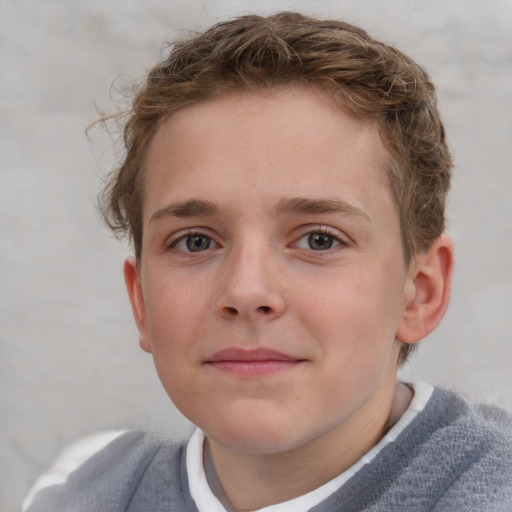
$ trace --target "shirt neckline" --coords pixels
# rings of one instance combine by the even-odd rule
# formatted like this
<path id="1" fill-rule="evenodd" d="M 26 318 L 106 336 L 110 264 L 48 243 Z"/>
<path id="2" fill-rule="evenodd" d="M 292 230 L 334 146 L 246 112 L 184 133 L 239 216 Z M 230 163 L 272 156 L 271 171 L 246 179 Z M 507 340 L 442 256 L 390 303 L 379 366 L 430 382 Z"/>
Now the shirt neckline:
<path id="1" fill-rule="evenodd" d="M 384 447 L 395 440 L 401 433 L 425 407 L 432 395 L 434 388 L 431 384 L 420 382 L 408 383 L 414 393 L 408 408 L 400 418 L 389 430 L 379 442 L 353 465 L 342 473 L 313 491 L 290 500 L 253 511 L 254 512 L 306 512 L 323 501 L 336 491 L 362 468 L 373 460 Z M 195 502 L 199 512 L 234 512 L 225 507 L 211 489 L 208 481 L 217 482 L 216 475 L 211 473 L 214 469 L 213 464 L 207 465 L 207 472 L 203 463 L 205 435 L 198 427 L 187 444 L 186 459 L 186 466 L 191 496 Z"/>

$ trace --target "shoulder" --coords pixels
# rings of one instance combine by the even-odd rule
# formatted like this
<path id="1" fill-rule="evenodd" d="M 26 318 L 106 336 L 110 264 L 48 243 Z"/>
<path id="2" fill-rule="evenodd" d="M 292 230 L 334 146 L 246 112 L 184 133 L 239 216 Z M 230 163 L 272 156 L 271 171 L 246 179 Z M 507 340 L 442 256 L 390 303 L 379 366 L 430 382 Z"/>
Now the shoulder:
<path id="1" fill-rule="evenodd" d="M 512 501 L 512 421 L 507 413 L 495 407 L 475 407 L 460 395 L 436 388 L 422 409 L 378 454 L 356 473 L 335 493 L 318 510 L 364 510 L 370 512 L 396 511 L 401 512 L 472 512 L 476 511 L 495 512 L 510 512 Z"/>
<path id="2" fill-rule="evenodd" d="M 417 479 L 416 485 L 428 492 L 436 505 L 432 510 L 446 511 L 450 510 L 467 511 L 471 510 L 502 511 L 509 510 L 512 502 L 512 416 L 505 411 L 493 406 L 475 406 L 458 394 L 442 389 L 436 389 L 431 399 L 422 413 L 404 435 L 404 446 L 411 450 L 414 456 L 410 461 L 408 473 Z"/>
<path id="3" fill-rule="evenodd" d="M 146 474 L 155 472 L 155 466 L 161 467 L 165 461 L 165 473 L 175 480 L 178 488 L 182 487 L 185 443 L 176 443 L 162 435 L 135 431 L 129 431 L 116 436 L 112 441 L 89 457 L 75 469 L 59 481 L 55 480 L 31 497 L 31 502 L 26 510 L 30 512 L 43 512 L 53 510 L 65 510 L 70 512 L 117 511 L 128 511 L 130 503 L 136 495 L 145 492 L 143 483 L 148 480 Z M 76 453 L 76 449 L 67 453 Z"/>
<path id="4" fill-rule="evenodd" d="M 504 410 L 498 407 L 487 405 L 474 405 L 457 393 L 441 389 L 436 389 L 429 404 L 425 409 L 422 420 L 428 430 L 432 430 L 432 435 L 437 441 L 454 447 L 458 450 L 478 452 L 482 455 L 497 450 L 507 450 L 509 443 L 512 438 L 512 416 Z"/>

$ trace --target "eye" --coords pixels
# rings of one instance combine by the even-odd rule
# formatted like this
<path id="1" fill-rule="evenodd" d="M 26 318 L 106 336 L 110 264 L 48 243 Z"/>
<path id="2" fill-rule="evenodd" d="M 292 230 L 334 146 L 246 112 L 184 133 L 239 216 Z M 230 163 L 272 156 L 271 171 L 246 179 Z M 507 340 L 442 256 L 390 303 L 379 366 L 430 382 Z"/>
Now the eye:
<path id="1" fill-rule="evenodd" d="M 303 236 L 297 241 L 296 246 L 303 249 L 308 249 L 316 251 L 323 251 L 328 250 L 341 244 L 340 240 L 333 236 L 333 235 L 320 231 L 310 233 Z"/>
<path id="2" fill-rule="evenodd" d="M 182 237 L 177 240 L 170 245 L 170 248 L 177 249 L 184 252 L 201 252 L 206 250 L 210 248 L 215 245 L 215 242 L 209 237 L 203 234 L 190 234 Z"/>

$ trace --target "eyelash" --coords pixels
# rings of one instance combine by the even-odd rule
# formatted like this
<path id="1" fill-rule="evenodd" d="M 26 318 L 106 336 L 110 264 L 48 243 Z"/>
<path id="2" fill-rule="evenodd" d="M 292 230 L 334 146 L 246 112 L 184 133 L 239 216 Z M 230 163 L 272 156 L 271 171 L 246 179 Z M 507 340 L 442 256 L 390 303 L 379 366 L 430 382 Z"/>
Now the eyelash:
<path id="1" fill-rule="evenodd" d="M 333 251 L 349 246 L 349 242 L 338 234 L 332 232 L 332 230 L 324 226 L 316 226 L 308 230 L 301 235 L 291 246 L 297 246 L 300 240 L 311 237 L 313 235 L 322 234 L 320 235 L 325 235 L 331 239 L 336 245 L 331 246 L 324 249 L 318 249 L 316 250 L 310 247 L 304 248 L 299 247 L 297 248 L 302 249 L 316 253 L 330 253 Z M 308 246 L 311 240 L 307 240 Z"/>
<path id="2" fill-rule="evenodd" d="M 322 226 L 312 228 L 305 232 L 289 246 L 316 253 L 329 253 L 337 249 L 346 247 L 350 244 L 338 235 L 333 233 L 329 228 Z M 211 246 L 212 242 L 215 246 L 220 246 L 212 237 L 199 230 L 192 230 L 185 233 L 170 242 L 166 243 L 166 250 L 176 249 L 181 252 L 187 254 L 200 253 L 212 248 Z M 311 247 L 298 247 L 298 244 L 301 240 L 318 234 L 325 235 L 335 244 L 323 249 L 318 249 L 316 250 Z M 196 251 L 177 248 L 177 247 L 181 242 L 185 242 L 187 244 L 187 248 L 190 249 L 186 239 L 190 239 L 195 236 L 204 238 L 209 241 L 208 245 L 205 249 Z M 306 242 L 310 244 L 310 239 Z"/>
<path id="3" fill-rule="evenodd" d="M 209 246 L 204 250 L 210 249 L 211 242 L 218 246 L 217 242 L 210 236 L 199 230 L 192 230 L 182 234 L 177 238 L 167 243 L 166 244 L 166 249 L 170 250 L 172 249 L 176 249 L 177 247 L 180 242 L 185 242 L 189 239 L 195 236 L 198 237 L 202 237 L 209 240 Z M 205 252 L 203 251 L 197 251 L 178 249 L 177 250 L 183 253 L 189 253 L 189 254 L 197 252 Z"/>

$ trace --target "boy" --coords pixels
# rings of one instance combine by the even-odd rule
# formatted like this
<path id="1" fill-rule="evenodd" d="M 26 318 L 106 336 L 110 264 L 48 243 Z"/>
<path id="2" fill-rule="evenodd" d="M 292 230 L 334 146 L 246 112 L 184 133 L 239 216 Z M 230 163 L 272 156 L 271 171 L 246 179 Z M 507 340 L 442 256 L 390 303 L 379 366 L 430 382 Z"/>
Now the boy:
<path id="1" fill-rule="evenodd" d="M 368 37 L 362 30 L 340 22 L 315 20 L 290 12 L 264 18 L 249 16 L 215 26 L 203 34 L 174 46 L 168 59 L 152 70 L 144 87 L 137 93 L 125 130 L 126 158 L 113 174 L 102 199 L 106 221 L 116 231 L 130 235 L 136 255 L 125 262 L 124 273 L 142 348 L 152 354 L 161 382 L 174 403 L 198 428 L 187 446 L 176 446 L 158 437 L 137 432 L 123 434 L 70 475 L 64 484 L 40 491 L 29 510 L 118 511 L 391 511 L 497 511 L 512 509 L 512 468 L 510 419 L 497 409 L 474 409 L 460 397 L 428 385 L 397 383 L 397 369 L 417 343 L 437 326 L 448 307 L 453 260 L 452 244 L 444 232 L 444 208 L 452 164 L 436 105 L 434 88 L 423 70 L 400 52 Z"/>

